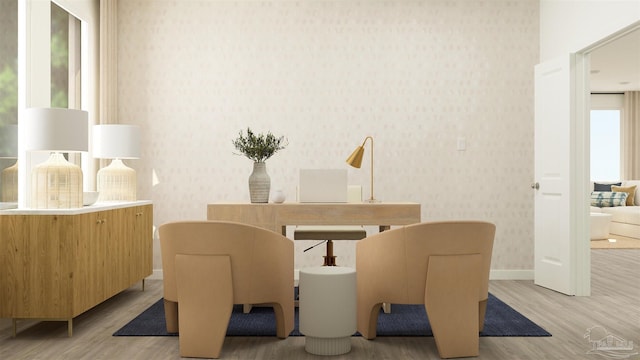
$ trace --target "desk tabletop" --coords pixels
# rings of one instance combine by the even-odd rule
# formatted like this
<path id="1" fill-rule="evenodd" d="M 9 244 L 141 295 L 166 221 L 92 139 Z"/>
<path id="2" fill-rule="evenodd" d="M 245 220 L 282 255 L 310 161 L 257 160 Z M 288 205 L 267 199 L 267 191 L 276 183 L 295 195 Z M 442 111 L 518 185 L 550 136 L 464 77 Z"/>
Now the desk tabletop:
<path id="1" fill-rule="evenodd" d="M 269 229 L 280 233 L 282 227 L 288 225 L 373 225 L 384 226 L 413 224 L 421 221 L 421 208 L 419 203 L 407 202 L 347 203 L 308 203 L 286 202 L 281 204 L 271 203 L 223 203 L 207 204 L 207 219 L 212 220 L 241 222 Z"/>

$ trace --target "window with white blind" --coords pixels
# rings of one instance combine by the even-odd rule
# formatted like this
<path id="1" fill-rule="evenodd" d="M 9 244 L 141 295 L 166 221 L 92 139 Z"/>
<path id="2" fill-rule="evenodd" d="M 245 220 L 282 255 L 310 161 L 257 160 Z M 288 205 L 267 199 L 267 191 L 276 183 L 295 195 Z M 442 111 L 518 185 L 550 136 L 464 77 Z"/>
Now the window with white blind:
<path id="1" fill-rule="evenodd" d="M 592 181 L 618 181 L 621 176 L 621 119 L 623 99 L 623 94 L 592 94 L 591 99 L 590 126 L 590 177 Z"/>

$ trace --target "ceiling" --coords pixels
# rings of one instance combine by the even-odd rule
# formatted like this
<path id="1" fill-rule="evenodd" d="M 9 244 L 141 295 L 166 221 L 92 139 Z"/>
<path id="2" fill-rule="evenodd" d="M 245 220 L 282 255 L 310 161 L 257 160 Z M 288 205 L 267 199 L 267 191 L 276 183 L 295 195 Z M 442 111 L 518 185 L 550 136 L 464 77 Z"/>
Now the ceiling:
<path id="1" fill-rule="evenodd" d="M 591 70 L 590 82 L 591 92 L 609 92 L 640 91 L 640 28 L 630 33 L 605 45 L 594 50 L 591 54 L 590 60 Z"/>

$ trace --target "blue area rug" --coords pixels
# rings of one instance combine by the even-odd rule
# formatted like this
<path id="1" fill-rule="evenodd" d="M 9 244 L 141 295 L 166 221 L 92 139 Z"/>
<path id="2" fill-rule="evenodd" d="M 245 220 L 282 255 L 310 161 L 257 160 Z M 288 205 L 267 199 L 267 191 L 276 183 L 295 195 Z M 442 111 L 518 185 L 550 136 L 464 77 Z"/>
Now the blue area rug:
<path id="1" fill-rule="evenodd" d="M 484 329 L 479 336 L 505 336 L 527 337 L 550 336 L 552 335 L 494 296 L 489 293 Z M 406 305 L 392 304 L 392 314 L 380 313 L 378 320 L 377 336 L 433 336 L 423 305 Z M 276 336 L 275 319 L 272 307 L 254 307 L 249 314 L 242 314 L 242 305 L 235 305 L 227 331 L 227 336 Z M 177 333 L 166 333 L 163 300 L 161 299 L 154 304 L 123 327 L 114 333 L 113 336 L 177 336 Z M 290 336 L 302 336 L 299 331 L 298 320 L 298 311 L 296 307 L 295 320 L 295 327 Z"/>

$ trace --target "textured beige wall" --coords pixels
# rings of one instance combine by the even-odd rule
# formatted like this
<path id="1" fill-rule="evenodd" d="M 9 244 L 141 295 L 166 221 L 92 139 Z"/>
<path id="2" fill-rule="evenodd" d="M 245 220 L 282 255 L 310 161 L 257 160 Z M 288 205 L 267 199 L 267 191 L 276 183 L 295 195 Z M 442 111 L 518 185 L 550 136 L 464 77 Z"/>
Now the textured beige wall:
<path id="1" fill-rule="evenodd" d="M 383 201 L 414 201 L 422 204 L 423 220 L 476 219 L 496 222 L 497 232 L 492 268 L 496 270 L 529 270 L 533 268 L 533 194 L 529 187 L 533 177 L 533 67 L 538 61 L 538 1 L 214 1 L 127 0 L 119 2 L 119 122 L 143 126 L 142 159 L 127 162 L 139 171 L 139 197 L 155 202 L 155 225 L 177 220 L 206 218 L 206 203 L 221 201 L 249 201 L 247 182 L 252 167 L 251 160 L 235 155 L 231 140 L 247 125 L 258 131 L 268 130 L 288 137 L 289 147 L 266 162 L 273 189 L 282 188 L 290 201 L 294 198 L 299 168 L 346 168 L 345 159 L 367 134 L 375 138 L 375 195 Z M 349 183 L 362 185 L 366 197 L 369 193 L 369 146 L 361 169 L 349 169 Z M 315 263 L 323 251 L 320 247 L 296 258 L 299 267 Z M 345 264 L 352 263 L 352 247 L 338 250 Z M 457 139 L 466 138 L 467 151 L 456 150 Z"/>

